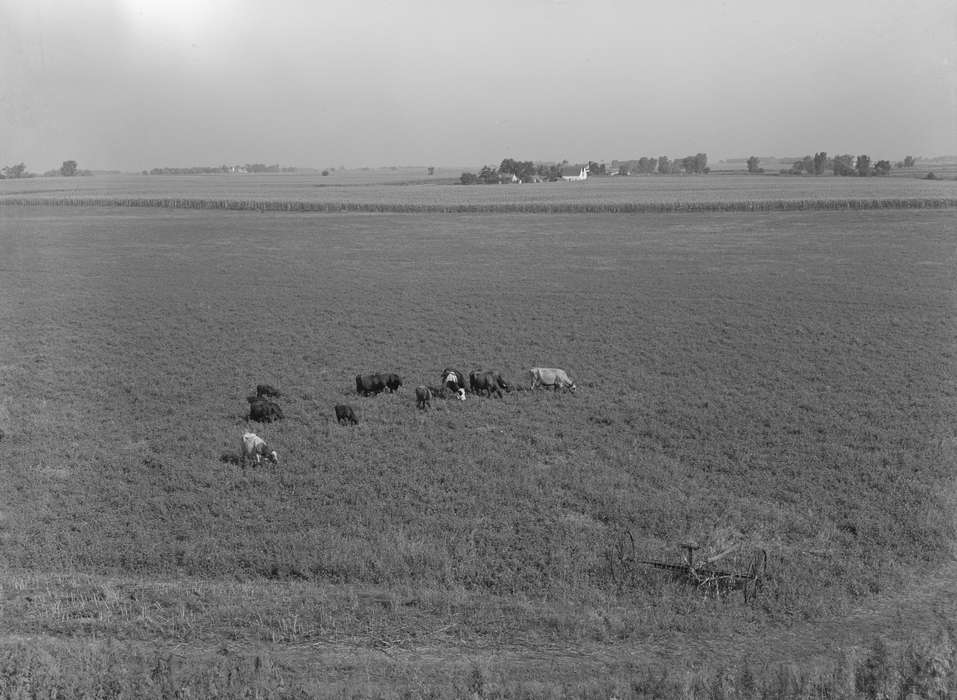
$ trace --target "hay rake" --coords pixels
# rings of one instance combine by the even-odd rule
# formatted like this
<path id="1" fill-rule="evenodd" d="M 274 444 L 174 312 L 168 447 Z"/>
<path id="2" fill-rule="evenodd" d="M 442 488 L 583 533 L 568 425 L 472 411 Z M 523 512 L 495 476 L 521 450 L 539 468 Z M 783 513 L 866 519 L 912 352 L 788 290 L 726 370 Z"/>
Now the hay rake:
<path id="1" fill-rule="evenodd" d="M 742 590 L 745 604 L 753 600 L 766 574 L 767 562 L 767 555 L 764 549 L 757 550 L 749 557 L 746 571 L 733 571 L 714 568 L 716 562 L 735 552 L 740 548 L 736 545 L 706 559 L 695 562 L 695 553 L 700 547 L 694 543 L 686 543 L 680 546 L 685 550 L 684 560 L 680 563 L 636 559 L 634 539 L 628 530 L 619 535 L 614 554 L 618 561 L 619 569 L 624 569 L 635 564 L 657 568 L 671 573 L 675 579 L 694 585 L 698 589 L 717 597 L 724 593 L 736 590 Z"/>

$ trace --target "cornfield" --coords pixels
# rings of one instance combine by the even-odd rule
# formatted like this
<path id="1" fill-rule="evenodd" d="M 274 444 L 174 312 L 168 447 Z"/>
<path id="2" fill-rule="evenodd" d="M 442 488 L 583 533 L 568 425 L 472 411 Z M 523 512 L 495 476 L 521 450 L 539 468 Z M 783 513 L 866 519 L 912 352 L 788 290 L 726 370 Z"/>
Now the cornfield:
<path id="1" fill-rule="evenodd" d="M 957 197 L 928 198 L 924 197 L 897 198 L 789 199 L 720 201 L 624 202 L 517 202 L 432 204 L 418 203 L 322 202 L 293 200 L 219 199 L 162 197 L 158 198 L 76 197 L 8 197 L 0 199 L 0 206 L 126 207 L 201 210 L 346 213 L 409 213 L 574 214 L 620 214 L 782 212 L 797 211 L 833 211 L 891 209 L 940 209 L 957 207 Z"/>

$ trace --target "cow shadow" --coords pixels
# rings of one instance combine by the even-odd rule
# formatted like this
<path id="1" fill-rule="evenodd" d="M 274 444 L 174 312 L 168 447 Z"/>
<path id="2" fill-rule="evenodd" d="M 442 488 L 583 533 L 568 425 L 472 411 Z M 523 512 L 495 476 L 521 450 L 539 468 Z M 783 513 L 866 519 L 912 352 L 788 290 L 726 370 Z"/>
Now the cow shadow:
<path id="1" fill-rule="evenodd" d="M 227 464 L 240 465 L 241 461 L 241 457 L 239 454 L 231 452 L 223 452 L 220 457 L 220 461 Z"/>

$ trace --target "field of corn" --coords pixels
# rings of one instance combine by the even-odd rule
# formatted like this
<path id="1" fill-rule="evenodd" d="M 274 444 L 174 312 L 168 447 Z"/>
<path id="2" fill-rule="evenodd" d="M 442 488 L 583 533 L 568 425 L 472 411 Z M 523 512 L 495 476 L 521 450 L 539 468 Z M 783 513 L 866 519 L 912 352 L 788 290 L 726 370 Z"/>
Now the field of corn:
<path id="1" fill-rule="evenodd" d="M 247 697 L 314 695 L 548 697 L 569 695 L 722 697 L 925 695 L 955 692 L 953 565 L 957 404 L 957 261 L 951 209 L 724 211 L 618 214 L 575 197 L 578 213 L 344 213 L 216 211 L 88 206 L 0 206 L 0 480 L 0 695 Z M 565 367 L 579 385 L 575 394 L 515 391 L 500 399 L 437 400 L 430 411 L 417 411 L 410 387 L 435 382 L 448 366 L 497 368 L 518 385 L 533 364 Z M 768 552 L 767 577 L 755 598 L 707 593 L 633 561 L 681 561 L 680 545 L 691 539 L 704 557 L 727 550 Z M 261 381 L 280 387 L 286 420 L 264 426 L 247 422 L 245 397 Z M 235 464 L 239 435 L 251 426 L 281 453 L 280 465 L 243 468 Z M 399 371 L 407 385 L 395 395 L 357 397 L 352 377 L 368 371 Z M 342 401 L 357 407 L 359 426 L 336 426 L 331 408 Z M 243 201 L 250 193 L 224 190 L 185 194 L 189 200 Z M 414 201 L 417 186 L 375 185 L 362 198 L 393 188 Z M 626 533 L 634 541 L 635 557 L 623 560 L 619 544 Z M 426 186 L 431 193 L 507 189 Z M 278 188 L 262 201 L 298 201 Z M 926 199 L 922 192 L 897 190 L 893 197 Z M 682 183 L 668 196 L 691 203 Z M 170 191 L 190 179 L 165 178 Z"/>
<path id="2" fill-rule="evenodd" d="M 455 183 L 458 179 L 441 170 L 430 180 L 424 168 L 419 172 L 405 169 L 393 172 L 337 171 L 329 176 L 288 174 L 192 176 L 110 176 L 0 180 L 0 204 L 56 204 L 96 206 L 130 206 L 288 211 L 437 212 L 620 213 L 759 211 L 954 207 L 957 203 L 957 179 L 929 181 L 916 177 L 868 178 L 753 176 L 744 175 L 607 177 L 576 183 L 544 183 L 520 185 L 464 186 Z"/>

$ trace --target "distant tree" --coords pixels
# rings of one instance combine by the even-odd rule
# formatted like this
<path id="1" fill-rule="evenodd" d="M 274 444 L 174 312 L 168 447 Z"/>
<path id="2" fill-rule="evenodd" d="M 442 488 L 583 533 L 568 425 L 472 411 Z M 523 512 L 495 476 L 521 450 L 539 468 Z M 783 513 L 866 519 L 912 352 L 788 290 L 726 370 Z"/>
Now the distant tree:
<path id="1" fill-rule="evenodd" d="M 813 173 L 816 175 L 821 175 L 825 172 L 828 162 L 827 152 L 819 152 L 814 155 L 812 163 L 813 165 Z"/>
<path id="2" fill-rule="evenodd" d="M 430 176 L 434 175 L 435 169 L 435 167 L 433 166 L 429 166 L 427 170 L 428 175 Z"/>
<path id="3" fill-rule="evenodd" d="M 853 166 L 854 158 L 849 154 L 836 155 L 832 162 L 832 168 L 835 175 L 842 176 L 846 176 L 856 174 Z"/>
<path id="4" fill-rule="evenodd" d="M 805 173 L 810 174 L 814 174 L 814 162 L 811 156 L 807 155 L 792 164 L 789 174 L 800 174 Z"/>
<path id="5" fill-rule="evenodd" d="M 651 174 L 655 173 L 658 167 L 658 159 L 654 158 L 642 157 L 638 159 L 638 172 L 645 174 Z"/>
<path id="6" fill-rule="evenodd" d="M 551 182 L 557 181 L 561 179 L 561 173 L 562 165 L 558 163 L 552 163 L 548 164 L 542 163 L 536 166 L 535 170 L 536 174 L 544 180 Z"/>
<path id="7" fill-rule="evenodd" d="M 25 164 L 23 162 L 13 165 L 4 167 L 2 171 L 4 178 L 11 179 L 20 179 L 28 176 Z"/>
<path id="8" fill-rule="evenodd" d="M 858 155 L 856 163 L 856 168 L 858 176 L 865 177 L 871 174 L 871 158 L 867 155 Z"/>
<path id="9" fill-rule="evenodd" d="M 468 172 L 463 172 L 460 177 L 460 183 L 464 185 L 472 185 L 478 183 L 478 177 L 476 174 Z"/>
<path id="10" fill-rule="evenodd" d="M 71 177 L 77 175 L 77 162 L 74 160 L 68 160 L 63 162 L 59 171 L 61 176 L 67 177 Z"/>
<path id="11" fill-rule="evenodd" d="M 927 173 L 927 174 L 924 178 L 924 179 L 929 180 L 935 180 L 940 179 L 935 174 L 933 171 L 931 171 Z"/>
<path id="12" fill-rule="evenodd" d="M 889 161 L 885 160 L 879 160 L 874 166 L 873 171 L 875 175 L 880 176 L 886 176 L 890 174 L 891 169 L 891 165 Z"/>
<path id="13" fill-rule="evenodd" d="M 499 177 L 497 169 L 492 168 L 486 164 L 479 172 L 478 179 L 484 184 L 495 184 L 499 182 Z"/>
<path id="14" fill-rule="evenodd" d="M 747 169 L 749 173 L 759 173 L 764 171 L 760 167 L 760 159 L 755 156 L 750 156 L 747 160 Z"/>
<path id="15" fill-rule="evenodd" d="M 666 156 L 661 156 L 658 158 L 657 167 L 659 174 L 671 174 L 671 163 L 670 159 Z"/>
<path id="16" fill-rule="evenodd" d="M 624 165 L 622 165 L 618 167 L 617 174 L 620 176 L 626 176 L 630 175 L 630 171 L 628 167 Z"/>
<path id="17" fill-rule="evenodd" d="M 519 161 L 509 158 L 505 158 L 498 167 L 501 174 L 513 175 L 523 182 L 531 179 L 536 173 L 536 165 L 531 161 Z"/>
<path id="18" fill-rule="evenodd" d="M 330 175 L 330 171 L 327 169 L 325 169 L 321 171 L 321 175 L 324 176 L 328 176 Z"/>
<path id="19" fill-rule="evenodd" d="M 905 157 L 903 163 L 903 167 L 908 168 L 914 167 L 916 163 L 916 159 L 912 156 L 909 155 Z"/>
<path id="20" fill-rule="evenodd" d="M 708 158 L 706 153 L 697 153 L 694 157 L 693 161 L 694 173 L 703 174 L 709 172 L 709 168 L 707 166 L 707 162 Z"/>

